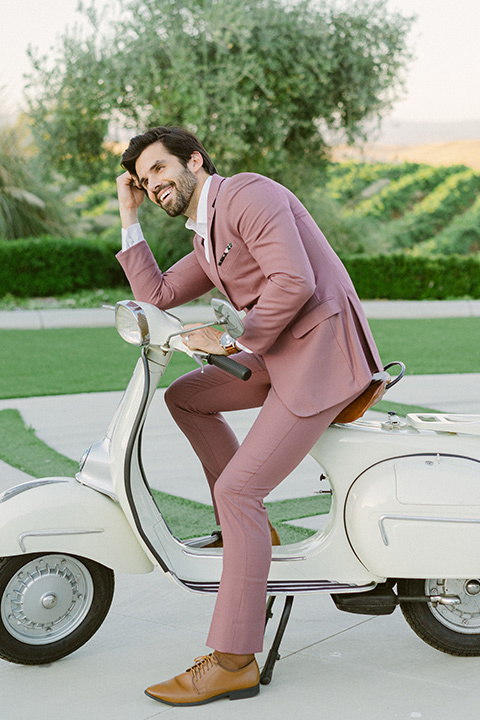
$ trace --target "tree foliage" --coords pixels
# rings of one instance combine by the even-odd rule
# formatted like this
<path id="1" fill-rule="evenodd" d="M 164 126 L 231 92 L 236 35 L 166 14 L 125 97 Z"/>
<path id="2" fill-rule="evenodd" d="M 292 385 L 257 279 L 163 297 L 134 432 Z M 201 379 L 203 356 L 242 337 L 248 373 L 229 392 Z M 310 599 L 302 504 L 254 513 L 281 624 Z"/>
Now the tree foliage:
<path id="1" fill-rule="evenodd" d="M 104 140 L 121 139 L 117 131 L 128 129 L 131 135 L 158 124 L 179 124 L 198 134 L 223 173 L 254 169 L 285 181 L 285 173 L 292 175 L 294 168 L 317 165 L 326 144 L 325 129 L 340 129 L 350 141 L 362 134 L 365 120 L 377 118 L 390 107 L 402 85 L 402 73 L 408 61 L 407 36 L 413 19 L 386 10 L 386 0 L 359 0 L 340 10 L 309 0 L 286 3 L 279 0 L 139 0 L 115 0 L 108 16 L 115 11 L 118 18 L 112 27 L 93 6 L 81 9 L 90 24 L 71 29 L 62 39 L 54 58 L 34 56 L 28 95 L 37 141 L 56 169 L 83 181 L 97 179 L 111 159 Z"/>
<path id="2" fill-rule="evenodd" d="M 46 184 L 43 171 L 32 154 L 20 126 L 0 126 L 0 238 L 9 240 L 47 233 L 57 233 L 65 237 L 69 235 L 69 212 L 61 202 L 58 193 L 50 186 Z"/>

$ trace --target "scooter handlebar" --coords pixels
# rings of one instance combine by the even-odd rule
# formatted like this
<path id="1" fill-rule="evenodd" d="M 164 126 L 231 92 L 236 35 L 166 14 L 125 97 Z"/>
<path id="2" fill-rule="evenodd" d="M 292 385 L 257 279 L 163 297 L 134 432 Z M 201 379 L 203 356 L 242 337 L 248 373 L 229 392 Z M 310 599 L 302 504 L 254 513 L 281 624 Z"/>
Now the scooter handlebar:
<path id="1" fill-rule="evenodd" d="M 244 381 L 248 380 L 251 376 L 251 370 L 227 356 L 222 355 L 208 354 L 206 358 L 208 363 L 217 367 L 229 373 L 235 377 Z"/>

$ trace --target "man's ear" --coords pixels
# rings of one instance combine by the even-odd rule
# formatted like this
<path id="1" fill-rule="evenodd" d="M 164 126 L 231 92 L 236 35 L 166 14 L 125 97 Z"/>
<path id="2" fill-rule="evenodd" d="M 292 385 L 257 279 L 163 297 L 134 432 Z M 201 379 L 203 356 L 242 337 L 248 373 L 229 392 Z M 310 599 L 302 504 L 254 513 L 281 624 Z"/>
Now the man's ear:
<path id="1" fill-rule="evenodd" d="M 197 173 L 203 166 L 203 158 L 200 152 L 194 151 L 190 157 L 189 161 L 187 162 L 187 166 L 192 172 Z"/>

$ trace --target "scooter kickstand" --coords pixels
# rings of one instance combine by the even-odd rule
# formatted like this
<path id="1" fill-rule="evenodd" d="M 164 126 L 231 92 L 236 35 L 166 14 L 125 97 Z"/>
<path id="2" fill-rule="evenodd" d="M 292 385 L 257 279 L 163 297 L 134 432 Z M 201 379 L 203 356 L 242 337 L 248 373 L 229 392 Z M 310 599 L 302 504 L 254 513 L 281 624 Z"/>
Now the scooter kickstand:
<path id="1" fill-rule="evenodd" d="M 292 595 L 285 598 L 285 603 L 276 633 L 270 650 L 260 676 L 260 682 L 263 686 L 269 684 L 271 681 L 275 664 L 280 658 L 279 650 L 280 644 L 288 622 L 294 598 Z M 270 597 L 267 607 L 267 623 L 272 614 L 271 610 L 275 597 Z"/>
<path id="2" fill-rule="evenodd" d="M 276 596 L 270 596 L 268 599 L 266 609 L 265 630 L 269 621 L 273 616 L 273 612 L 272 608 L 275 601 Z"/>

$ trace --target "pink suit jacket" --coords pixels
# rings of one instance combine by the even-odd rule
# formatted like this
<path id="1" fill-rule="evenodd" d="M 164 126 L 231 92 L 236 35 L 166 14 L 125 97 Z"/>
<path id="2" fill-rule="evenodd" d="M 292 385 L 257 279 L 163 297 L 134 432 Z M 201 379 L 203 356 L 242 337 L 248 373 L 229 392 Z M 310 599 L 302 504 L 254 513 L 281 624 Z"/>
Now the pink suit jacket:
<path id="1" fill-rule="evenodd" d="M 267 178 L 249 172 L 227 178 L 213 175 L 208 197 L 209 263 L 206 259 L 203 239 L 196 234 L 193 240 L 193 251 L 165 272 L 161 272 L 147 244 L 142 242 L 117 255 L 137 299 L 151 303 L 165 310 L 192 300 L 217 287 L 237 309 L 247 311 L 244 320 L 245 331 L 239 342 L 263 358 L 275 391 L 290 411 L 299 416 L 310 416 L 335 405 L 363 391 L 371 379 L 372 373 L 381 368 L 381 361 L 360 302 L 345 268 L 306 209 L 288 189 Z"/>

